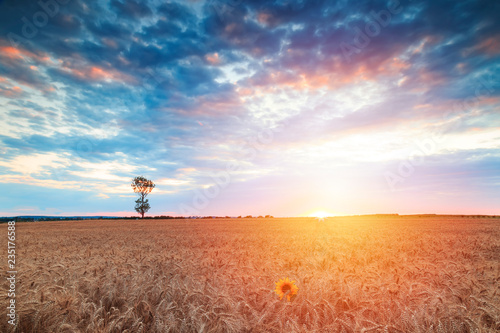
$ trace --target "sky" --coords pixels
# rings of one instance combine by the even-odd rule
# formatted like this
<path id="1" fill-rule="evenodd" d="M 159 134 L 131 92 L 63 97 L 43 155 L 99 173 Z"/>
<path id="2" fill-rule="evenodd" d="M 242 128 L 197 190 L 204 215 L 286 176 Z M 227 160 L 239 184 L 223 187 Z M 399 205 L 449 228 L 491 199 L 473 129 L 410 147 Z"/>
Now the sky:
<path id="1" fill-rule="evenodd" d="M 408 214 L 500 214 L 500 1 L 397 0 L 393 1 L 265 1 L 261 0 L 155 1 L 3 0 L 0 5 L 0 215 L 96 215 L 133 216 L 136 197 L 130 185 L 133 177 L 142 175 L 157 184 L 148 198 L 152 208 L 147 215 L 243 215 L 308 216 L 320 211 L 333 215 L 389 213 Z"/>

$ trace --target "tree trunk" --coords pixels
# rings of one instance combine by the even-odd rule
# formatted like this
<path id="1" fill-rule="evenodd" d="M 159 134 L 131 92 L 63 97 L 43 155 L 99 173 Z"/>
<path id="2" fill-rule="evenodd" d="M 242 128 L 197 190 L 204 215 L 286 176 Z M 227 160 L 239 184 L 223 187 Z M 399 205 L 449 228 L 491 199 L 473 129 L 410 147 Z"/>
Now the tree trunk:
<path id="1" fill-rule="evenodd" d="M 141 195 L 141 202 L 143 206 L 144 204 L 145 196 L 146 196 L 143 192 Z M 142 219 L 144 219 L 144 213 L 145 215 L 144 209 L 142 206 L 141 209 Z"/>

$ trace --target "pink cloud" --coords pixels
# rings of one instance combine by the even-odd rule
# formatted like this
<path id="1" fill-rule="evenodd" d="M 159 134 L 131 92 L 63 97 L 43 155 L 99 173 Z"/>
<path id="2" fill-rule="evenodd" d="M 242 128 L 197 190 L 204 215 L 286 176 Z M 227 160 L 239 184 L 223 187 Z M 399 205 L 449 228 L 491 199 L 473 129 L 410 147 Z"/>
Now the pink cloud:
<path id="1" fill-rule="evenodd" d="M 494 37 L 491 37 L 485 40 L 477 46 L 478 50 L 480 50 L 484 52 L 489 55 L 495 55 L 500 53 L 500 35 L 498 35 Z"/>
<path id="2" fill-rule="evenodd" d="M 257 15 L 257 19 L 259 23 L 268 25 L 270 24 L 272 19 L 272 15 L 269 13 L 265 12 L 261 12 Z"/>
<path id="3" fill-rule="evenodd" d="M 206 61 L 210 64 L 213 65 L 217 65 L 221 63 L 221 58 L 220 58 L 218 53 L 216 51 L 215 53 L 209 54 L 205 56 Z"/>
<path id="4" fill-rule="evenodd" d="M 6 88 L 0 87 L 0 95 L 1 95 L 8 98 L 17 98 L 23 95 L 23 91 L 20 87 L 16 86 L 15 86 L 11 88 Z"/>
<path id="5" fill-rule="evenodd" d="M 17 48 L 12 46 L 0 46 L 0 56 L 4 58 L 8 58 L 12 59 L 21 60 L 27 58 L 31 60 L 35 60 L 40 63 L 46 63 L 50 61 L 50 57 L 46 54 L 43 53 L 40 55 L 34 53 L 21 48 Z M 0 39 L 0 45 L 2 42 Z"/>
<path id="6" fill-rule="evenodd" d="M 481 53 L 485 54 L 489 56 L 493 56 L 499 54 L 500 54 L 500 34 L 493 36 L 482 40 L 472 47 L 468 48 L 463 51 L 463 56 L 469 56 L 473 53 Z"/>
<path id="7" fill-rule="evenodd" d="M 135 83 L 137 81 L 131 76 L 120 72 L 120 71 L 113 69 L 105 69 L 101 67 L 95 66 L 83 66 L 80 68 L 71 67 L 67 65 L 62 66 L 63 71 L 70 73 L 73 76 L 81 80 L 94 82 L 103 81 L 111 81 L 131 83 Z"/>
<path id="8" fill-rule="evenodd" d="M 229 94 L 213 95 L 206 95 L 195 98 L 193 105 L 195 107 L 183 108 L 158 108 L 159 110 L 164 111 L 175 112 L 178 114 L 190 117 L 209 116 L 213 117 L 216 116 L 226 116 L 237 113 L 242 109 L 244 105 L 242 100 L 238 94 L 228 93 Z"/>
<path id="9" fill-rule="evenodd" d="M 246 80 L 238 90 L 239 95 L 243 97 L 250 95 L 258 90 L 264 93 L 272 93 L 281 88 L 289 88 L 300 91 L 309 90 L 315 90 L 323 88 L 334 90 L 346 85 L 354 84 L 361 81 L 375 81 L 382 76 L 395 77 L 411 67 L 409 64 L 399 58 L 395 57 L 379 63 L 376 67 L 370 67 L 362 63 L 348 71 L 346 71 L 336 64 L 327 71 L 306 71 L 302 69 L 298 69 L 295 71 L 272 71 L 262 76 L 255 76 Z"/>

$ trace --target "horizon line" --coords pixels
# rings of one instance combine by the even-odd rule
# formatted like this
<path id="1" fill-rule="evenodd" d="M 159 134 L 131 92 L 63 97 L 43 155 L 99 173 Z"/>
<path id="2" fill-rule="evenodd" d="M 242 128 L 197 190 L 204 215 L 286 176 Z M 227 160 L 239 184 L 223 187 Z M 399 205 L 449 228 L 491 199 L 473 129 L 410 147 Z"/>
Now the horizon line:
<path id="1" fill-rule="evenodd" d="M 396 213 L 372 213 L 368 214 L 358 214 L 336 215 L 329 215 L 322 218 L 349 217 L 371 217 L 376 216 L 393 217 L 416 216 L 477 216 L 500 217 L 500 214 L 469 214 L 449 213 L 451 214 L 425 213 L 402 214 Z M 212 218 L 242 218 L 240 219 L 249 218 L 311 218 L 318 219 L 318 217 L 312 216 L 275 216 L 268 214 L 264 215 L 245 215 L 247 216 L 240 215 L 236 216 L 224 215 L 192 215 L 188 216 L 176 215 L 159 215 L 145 216 L 144 219 L 151 219 L 165 217 L 181 219 Z M 125 219 L 143 219 L 139 216 L 129 216 L 107 215 L 102 215 L 96 214 L 98 215 L 22 215 L 0 216 L 0 219 L 13 218 L 83 218 L 90 219 L 94 218 Z"/>

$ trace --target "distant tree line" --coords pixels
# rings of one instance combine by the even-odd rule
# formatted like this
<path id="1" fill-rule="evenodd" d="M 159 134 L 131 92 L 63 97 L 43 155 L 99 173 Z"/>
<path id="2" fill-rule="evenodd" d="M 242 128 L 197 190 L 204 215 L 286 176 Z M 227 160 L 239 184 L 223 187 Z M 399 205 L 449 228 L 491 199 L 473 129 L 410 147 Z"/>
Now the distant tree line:
<path id="1" fill-rule="evenodd" d="M 274 218 L 274 217 L 270 215 L 261 216 L 253 217 L 252 215 L 248 215 L 244 217 L 240 216 L 237 217 L 239 218 Z"/>
<path id="2" fill-rule="evenodd" d="M 17 222 L 32 222 L 55 221 L 72 221 L 95 220 L 136 220 L 139 218 L 135 216 L 121 217 L 114 217 L 98 216 L 84 217 L 80 216 L 76 217 L 63 217 L 41 216 L 18 216 L 16 217 L 0 217 L 0 223 L 6 223 L 13 220 Z M 192 216 L 188 217 L 176 216 L 169 216 L 161 215 L 159 216 L 145 216 L 144 220 L 176 219 L 231 219 L 237 217 L 225 216 Z M 254 217 L 250 215 L 244 217 L 240 216 L 236 218 L 274 218 L 270 215 L 260 216 Z"/>

